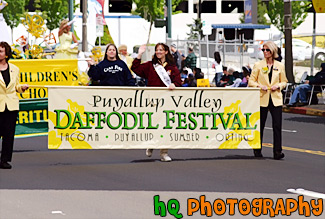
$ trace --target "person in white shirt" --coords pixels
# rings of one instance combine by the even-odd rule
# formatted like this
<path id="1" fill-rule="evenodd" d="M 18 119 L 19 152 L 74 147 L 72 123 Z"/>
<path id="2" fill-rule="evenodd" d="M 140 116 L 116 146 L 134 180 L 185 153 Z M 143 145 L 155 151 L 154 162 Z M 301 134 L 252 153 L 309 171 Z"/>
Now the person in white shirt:
<path id="1" fill-rule="evenodd" d="M 222 63 L 220 55 L 220 53 L 216 51 L 214 54 L 214 56 L 215 62 L 214 60 L 212 64 L 212 68 L 216 69 L 215 70 L 215 80 L 216 86 L 217 84 L 220 80 L 222 76 L 223 72 Z"/>

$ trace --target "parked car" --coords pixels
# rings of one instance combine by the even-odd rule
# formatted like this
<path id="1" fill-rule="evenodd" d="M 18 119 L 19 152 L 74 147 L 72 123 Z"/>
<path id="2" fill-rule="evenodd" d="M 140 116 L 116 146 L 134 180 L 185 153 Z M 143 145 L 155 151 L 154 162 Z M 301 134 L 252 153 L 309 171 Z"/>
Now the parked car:
<path id="1" fill-rule="evenodd" d="M 296 60 L 300 60 L 302 61 L 307 59 L 311 59 L 312 49 L 312 45 L 302 40 L 298 39 L 292 39 L 292 49 L 293 59 Z M 325 61 L 325 49 L 319 47 L 315 47 L 314 50 L 314 57 L 323 61 Z M 254 51 L 251 51 L 250 56 L 250 57 L 255 58 L 255 53 L 259 59 L 263 59 L 264 57 L 262 50 L 261 52 L 262 46 L 258 47 L 256 47 Z M 277 44 L 281 49 L 281 54 L 284 59 L 285 55 L 284 39 L 275 41 L 276 46 Z M 257 49 L 258 51 L 255 50 Z"/>
<path id="2" fill-rule="evenodd" d="M 292 39 L 292 50 L 294 59 L 300 60 L 311 59 L 312 53 L 312 45 L 302 40 L 298 39 Z M 322 61 L 324 61 L 325 55 L 325 49 L 318 47 L 315 46 L 314 49 L 314 57 L 322 59 Z M 282 49 L 283 58 L 285 55 L 285 50 L 282 45 Z M 281 45 L 281 43 L 280 43 L 276 45 Z"/>

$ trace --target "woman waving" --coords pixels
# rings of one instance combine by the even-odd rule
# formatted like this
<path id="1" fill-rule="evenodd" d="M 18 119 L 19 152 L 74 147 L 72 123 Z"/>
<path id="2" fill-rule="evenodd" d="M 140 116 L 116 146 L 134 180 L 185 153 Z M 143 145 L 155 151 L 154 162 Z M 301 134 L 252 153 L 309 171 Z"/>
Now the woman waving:
<path id="1" fill-rule="evenodd" d="M 147 87 L 167 87 L 172 90 L 176 87 L 181 87 L 181 80 L 180 73 L 175 64 L 173 57 L 170 52 L 169 48 L 166 44 L 162 43 L 158 43 L 155 47 L 155 53 L 152 60 L 141 64 L 141 58 L 146 49 L 146 45 L 142 45 L 139 49 L 138 55 L 136 59 L 134 60 L 132 65 L 131 70 L 140 77 L 147 79 Z M 160 151 L 161 161 L 167 161 L 167 162 L 172 160 L 168 155 L 168 149 L 161 149 Z M 146 155 L 151 158 L 153 149 L 146 149 Z"/>

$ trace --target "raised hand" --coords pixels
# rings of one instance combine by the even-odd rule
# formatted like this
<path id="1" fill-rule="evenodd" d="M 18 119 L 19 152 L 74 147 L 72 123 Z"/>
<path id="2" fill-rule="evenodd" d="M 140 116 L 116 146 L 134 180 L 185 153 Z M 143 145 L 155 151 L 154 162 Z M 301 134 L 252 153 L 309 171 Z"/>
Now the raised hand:
<path id="1" fill-rule="evenodd" d="M 141 55 L 145 52 L 146 48 L 146 47 L 145 43 L 144 45 L 141 45 L 138 51 L 138 54 L 142 54 Z"/>

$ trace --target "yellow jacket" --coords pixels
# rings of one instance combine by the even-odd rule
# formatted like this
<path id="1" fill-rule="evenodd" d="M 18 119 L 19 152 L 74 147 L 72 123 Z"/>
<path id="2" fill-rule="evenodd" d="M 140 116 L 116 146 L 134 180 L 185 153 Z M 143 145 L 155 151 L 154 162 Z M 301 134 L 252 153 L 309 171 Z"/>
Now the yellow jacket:
<path id="1" fill-rule="evenodd" d="M 249 87 L 258 87 L 258 85 L 266 86 L 269 89 L 266 91 L 260 90 L 260 106 L 265 107 L 267 107 L 269 103 L 270 96 L 271 94 L 272 101 L 275 107 L 276 106 L 280 106 L 283 104 L 283 100 L 281 90 L 285 88 L 286 86 L 287 81 L 288 81 L 286 77 L 284 65 L 278 61 L 274 60 L 273 70 L 272 74 L 271 83 L 269 81 L 269 71 L 267 67 L 266 59 L 263 60 L 258 62 L 254 65 L 248 84 Z M 274 91 L 273 92 L 270 88 L 275 85 L 277 85 L 281 88 Z"/>
<path id="2" fill-rule="evenodd" d="M 131 70 L 131 67 L 134 59 L 130 56 L 128 55 L 126 56 L 119 54 L 120 59 L 126 63 L 131 73 L 134 78 L 136 77 L 135 73 Z"/>
<path id="3" fill-rule="evenodd" d="M 5 108 L 6 105 L 9 111 L 19 110 L 19 100 L 18 96 L 16 92 L 22 93 L 23 92 L 22 87 L 23 86 L 19 84 L 19 68 L 13 64 L 9 63 L 9 68 L 10 82 L 7 87 L 5 83 L 1 73 L 0 74 L 0 112 L 4 112 Z"/>

